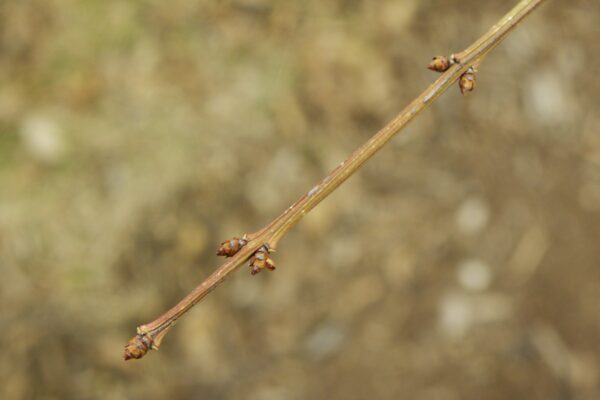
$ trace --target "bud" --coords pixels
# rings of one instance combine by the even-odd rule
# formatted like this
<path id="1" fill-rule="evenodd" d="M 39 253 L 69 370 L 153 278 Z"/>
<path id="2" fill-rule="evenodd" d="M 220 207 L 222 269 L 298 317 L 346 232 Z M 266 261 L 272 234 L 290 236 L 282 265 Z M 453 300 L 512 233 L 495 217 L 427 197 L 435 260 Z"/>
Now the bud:
<path id="1" fill-rule="evenodd" d="M 443 56 L 435 56 L 437 57 L 433 57 L 432 61 L 428 64 L 428 68 L 431 70 L 438 72 L 444 72 L 450 68 L 450 66 L 454 64 L 454 59 Z"/>
<path id="2" fill-rule="evenodd" d="M 466 72 L 462 74 L 459 80 L 459 85 L 461 92 L 463 95 L 469 92 L 473 91 L 476 85 L 476 71 L 473 67 L 469 67 Z"/>
<path id="3" fill-rule="evenodd" d="M 219 256 L 231 257 L 234 255 L 243 247 L 249 242 L 246 235 L 241 238 L 235 237 L 229 240 L 222 242 L 216 254 Z"/>
<path id="4" fill-rule="evenodd" d="M 128 341 L 125 347 L 124 356 L 124 360 L 128 360 L 133 358 L 138 359 L 142 358 L 152 347 L 152 339 L 145 334 L 138 334 Z"/>
<path id="5" fill-rule="evenodd" d="M 254 254 L 250 259 L 249 265 L 251 268 L 251 274 L 254 275 L 258 273 L 263 269 L 267 269 L 271 271 L 275 269 L 275 264 L 269 256 L 270 252 L 272 251 L 267 244 L 260 247 Z"/>

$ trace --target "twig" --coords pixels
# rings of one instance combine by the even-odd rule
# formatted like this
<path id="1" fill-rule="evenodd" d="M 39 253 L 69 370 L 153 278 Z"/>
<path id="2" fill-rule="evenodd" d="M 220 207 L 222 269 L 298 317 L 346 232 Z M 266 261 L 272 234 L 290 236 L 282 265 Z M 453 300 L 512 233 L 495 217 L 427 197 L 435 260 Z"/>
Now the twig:
<path id="1" fill-rule="evenodd" d="M 448 61 L 445 67 L 437 70 L 443 73 L 423 92 L 399 113 L 395 118 L 352 154 L 317 185 L 304 195 L 283 213 L 262 229 L 241 239 L 233 239 L 222 244 L 219 255 L 232 256 L 175 306 L 155 320 L 137 328 L 137 335 L 132 338 L 125 347 L 124 359 L 141 358 L 151 349 L 158 349 L 165 335 L 180 317 L 203 298 L 236 269 L 250 259 L 253 274 L 264 268 L 275 269 L 274 264 L 268 254 L 274 251 L 280 239 L 305 215 L 355 172 L 396 134 L 458 80 L 462 93 L 473 90 L 476 69 L 488 53 L 496 47 L 512 29 L 544 0 L 522 0 L 492 28 L 465 50 L 444 59 Z"/>

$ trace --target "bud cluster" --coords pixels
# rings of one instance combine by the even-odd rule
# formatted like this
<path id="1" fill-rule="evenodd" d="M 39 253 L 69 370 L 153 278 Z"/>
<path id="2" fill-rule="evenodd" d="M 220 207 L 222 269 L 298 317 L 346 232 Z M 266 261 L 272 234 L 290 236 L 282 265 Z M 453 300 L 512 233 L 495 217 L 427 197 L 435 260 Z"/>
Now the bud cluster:
<path id="1" fill-rule="evenodd" d="M 265 244 L 258 249 L 253 255 L 250 259 L 249 265 L 251 269 L 251 274 L 254 275 L 258 273 L 263 269 L 267 269 L 271 271 L 275 269 L 275 264 L 269 256 L 269 254 L 274 250 L 270 248 L 268 244 Z"/>
<path id="2" fill-rule="evenodd" d="M 441 73 L 446 71 L 453 65 L 457 63 L 460 64 L 460 62 L 454 54 L 449 57 L 443 56 L 437 56 L 433 57 L 432 61 L 428 65 L 428 69 Z M 471 66 L 460 77 L 458 82 L 460 90 L 463 95 L 469 92 L 473 91 L 476 85 L 476 69 Z"/>

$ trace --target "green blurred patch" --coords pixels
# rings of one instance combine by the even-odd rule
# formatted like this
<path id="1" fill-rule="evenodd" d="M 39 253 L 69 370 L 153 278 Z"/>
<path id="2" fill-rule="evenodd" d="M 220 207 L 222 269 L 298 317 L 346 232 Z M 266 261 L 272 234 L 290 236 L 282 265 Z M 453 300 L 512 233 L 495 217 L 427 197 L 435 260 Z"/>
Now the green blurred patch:
<path id="1" fill-rule="evenodd" d="M 8 166 L 14 162 L 19 144 L 19 139 L 17 131 L 17 127 L 13 124 L 8 123 L 0 122 L 0 168 L 4 168 Z"/>

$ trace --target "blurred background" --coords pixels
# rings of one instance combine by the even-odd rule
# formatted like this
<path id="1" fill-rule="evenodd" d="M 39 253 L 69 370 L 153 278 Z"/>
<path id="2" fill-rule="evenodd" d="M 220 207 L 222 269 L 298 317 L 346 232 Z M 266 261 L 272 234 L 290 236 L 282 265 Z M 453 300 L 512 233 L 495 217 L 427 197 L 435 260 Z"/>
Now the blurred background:
<path id="1" fill-rule="evenodd" d="M 425 68 L 432 56 L 460 51 L 495 23 L 517 1 L 321 0 L 289 1 L 249 0 L 145 0 L 3 0 L 0 5 L 0 391 L 1 399 L 425 399 L 600 399 L 600 115 L 597 111 L 600 94 L 600 1 L 549 1 L 527 19 L 481 66 L 477 91 L 466 97 L 451 89 L 281 241 L 276 257 L 277 271 L 252 277 L 244 266 L 181 320 L 166 338 L 161 349 L 140 361 L 123 362 L 122 349 L 139 324 L 149 322 L 177 302 L 222 262 L 213 254 L 221 240 L 259 229 L 286 208 L 395 115 L 437 76 Z"/>

